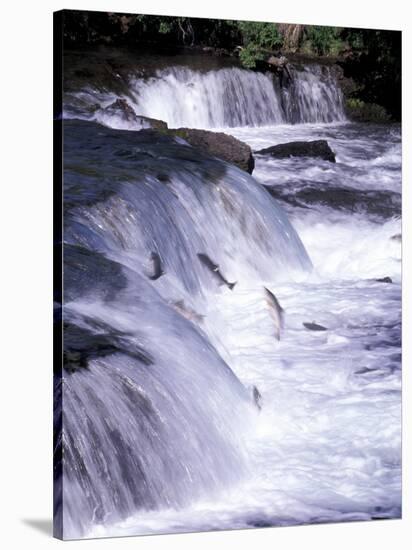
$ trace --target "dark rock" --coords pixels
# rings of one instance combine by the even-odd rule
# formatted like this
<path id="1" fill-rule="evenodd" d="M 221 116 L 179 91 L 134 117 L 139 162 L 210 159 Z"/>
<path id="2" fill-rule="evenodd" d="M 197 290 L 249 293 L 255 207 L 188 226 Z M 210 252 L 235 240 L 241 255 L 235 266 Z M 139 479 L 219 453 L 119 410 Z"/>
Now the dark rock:
<path id="1" fill-rule="evenodd" d="M 174 130 L 169 130 L 168 133 L 181 138 L 194 147 L 208 154 L 219 158 L 234 165 L 251 174 L 254 168 L 254 160 L 251 149 L 248 145 L 230 135 L 223 133 L 197 129 L 181 128 Z"/>
<path id="2" fill-rule="evenodd" d="M 271 55 L 267 60 L 268 64 L 277 68 L 283 68 L 288 62 L 287 58 L 285 56 L 281 55 Z"/>
<path id="3" fill-rule="evenodd" d="M 302 186 L 297 186 L 292 188 L 279 186 L 267 187 L 268 192 L 277 199 L 282 201 L 295 207 L 306 208 L 310 208 L 317 205 L 323 205 L 330 208 L 342 211 L 357 212 L 367 215 L 375 219 L 388 219 L 399 215 L 401 211 L 401 197 L 400 193 L 387 190 L 363 190 L 347 187 L 338 187 L 319 181 L 315 182 L 313 180 L 309 183 L 305 181 Z"/>
<path id="4" fill-rule="evenodd" d="M 137 116 L 134 110 L 128 103 L 125 99 L 118 99 L 110 105 L 104 109 L 105 112 L 110 113 L 121 114 L 124 119 L 128 121 L 134 121 L 137 117 Z"/>
<path id="5" fill-rule="evenodd" d="M 81 298 L 88 295 L 92 292 L 101 300 L 108 302 L 114 299 L 120 291 L 127 286 L 127 279 L 120 264 L 107 258 L 101 253 L 89 250 L 81 246 L 65 243 L 63 247 L 64 255 L 64 302 L 71 302 L 77 298 Z"/>
<path id="6" fill-rule="evenodd" d="M 385 283 L 391 283 L 393 282 L 391 278 L 387 276 L 385 277 L 376 279 L 376 282 Z"/>
<path id="7" fill-rule="evenodd" d="M 75 76 L 79 77 L 80 78 L 90 78 L 94 76 L 92 71 L 90 69 L 84 68 L 86 69 L 79 69 L 74 71 Z"/>
<path id="8" fill-rule="evenodd" d="M 138 115 L 125 99 L 120 98 L 101 111 L 111 116 L 115 115 L 119 116 L 122 120 L 134 123 L 142 128 L 149 128 L 162 130 L 166 130 L 168 127 L 166 122 L 148 117 Z"/>
<path id="9" fill-rule="evenodd" d="M 80 369 L 87 369 L 90 360 L 101 358 L 117 353 L 121 353 L 139 361 L 145 365 L 149 365 L 153 364 L 153 359 L 148 352 L 126 340 L 128 335 L 114 330 L 106 325 L 102 324 L 94 327 L 100 332 L 94 332 L 89 328 L 81 327 L 71 322 L 64 322 L 63 326 L 64 334 L 63 365 L 65 370 L 71 373 L 75 372 Z"/>
<path id="10" fill-rule="evenodd" d="M 141 123 L 146 125 L 146 127 L 148 126 L 153 129 L 164 130 L 166 130 L 168 127 L 167 123 L 164 121 L 143 116 L 139 115 L 137 115 L 138 118 Z"/>
<path id="11" fill-rule="evenodd" d="M 230 51 L 225 48 L 215 48 L 214 54 L 217 56 L 230 56 Z"/>
<path id="12" fill-rule="evenodd" d="M 316 331 L 324 331 L 328 330 L 327 328 L 314 322 L 310 323 L 303 322 L 303 326 L 309 330 Z"/>
<path id="13" fill-rule="evenodd" d="M 326 140 L 316 140 L 307 142 L 301 141 L 282 144 L 277 145 L 254 152 L 257 154 L 268 154 L 276 158 L 303 157 L 312 157 L 321 158 L 326 161 L 335 162 L 335 154 L 331 149 Z"/>

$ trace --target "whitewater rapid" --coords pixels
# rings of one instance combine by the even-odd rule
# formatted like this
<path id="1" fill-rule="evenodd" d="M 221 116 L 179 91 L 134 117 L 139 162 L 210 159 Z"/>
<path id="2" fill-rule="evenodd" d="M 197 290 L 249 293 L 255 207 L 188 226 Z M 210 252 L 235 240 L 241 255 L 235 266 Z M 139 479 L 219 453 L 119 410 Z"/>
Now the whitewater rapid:
<path id="1" fill-rule="evenodd" d="M 161 136 L 156 143 L 134 131 L 140 129 L 104 111 L 119 95 L 90 88 L 67 96 L 64 117 L 104 123 L 66 122 L 66 239 L 73 292 L 67 296 L 66 320 L 94 334 L 109 334 L 117 353 L 91 358 L 90 372 L 74 372 L 67 382 L 71 459 L 66 486 L 67 538 L 241 528 L 401 517 L 401 139 L 399 126 L 349 124 L 345 119 L 340 91 L 328 69 L 312 67 L 300 72 L 293 89 L 281 91 L 264 75 L 231 68 L 203 73 L 184 69 L 164 70 L 150 79 L 130 82 L 127 99 L 138 114 L 164 119 L 171 126 L 207 127 L 235 135 L 256 150 L 287 141 L 326 139 L 336 154 L 336 164 L 316 159 L 273 159 L 255 154 L 254 177 Z M 263 288 L 271 289 L 285 311 L 285 326 L 278 342 Z M 235 285 L 232 291 L 218 284 L 198 261 L 198 252 L 208 254 Z M 151 280 L 153 249 L 159 254 L 167 273 L 156 280 Z M 258 413 L 252 398 L 254 386 L 260 391 L 262 408 Z M 328 330 L 313 332 L 302 324 L 315 322 Z M 83 510 L 80 526 L 75 503 L 80 502 Z M 120 447 L 128 459 L 124 464 L 115 450 Z M 377 282 L 389 277 L 392 283 Z"/>
<path id="2" fill-rule="evenodd" d="M 350 210 L 330 207 L 320 194 L 319 201 L 298 209 L 283 201 L 315 267 L 304 279 L 293 283 L 275 282 L 268 277 L 258 283 L 244 276 L 232 292 L 226 289 L 210 296 L 207 314 L 203 327 L 216 348 L 246 387 L 257 386 L 262 395 L 263 406 L 248 441 L 248 474 L 236 485 L 222 491 L 218 499 L 205 497 L 182 509 L 165 508 L 157 511 L 140 512 L 114 526 L 93 528 L 91 535 L 96 536 L 238 528 L 400 517 L 401 510 L 401 384 L 400 315 L 401 247 L 399 239 L 392 239 L 401 232 L 399 204 L 395 203 L 391 214 Z M 393 191 L 400 192 L 400 136 L 397 127 L 365 129 L 349 125 L 343 126 L 305 125 L 297 127 L 276 127 L 265 129 L 238 128 L 230 131 L 256 149 L 291 139 L 327 138 L 337 154 L 337 164 L 299 159 L 280 161 L 256 157 L 255 179 L 263 185 L 277 185 L 292 194 L 298 187 L 315 181 L 372 192 Z M 285 311 L 285 327 L 280 342 L 276 342 L 262 291 L 263 283 L 275 293 Z M 313 321 L 327 327 L 327 332 L 311 332 L 301 323 Z M 393 284 L 383 284 L 374 279 L 390 276 Z"/>

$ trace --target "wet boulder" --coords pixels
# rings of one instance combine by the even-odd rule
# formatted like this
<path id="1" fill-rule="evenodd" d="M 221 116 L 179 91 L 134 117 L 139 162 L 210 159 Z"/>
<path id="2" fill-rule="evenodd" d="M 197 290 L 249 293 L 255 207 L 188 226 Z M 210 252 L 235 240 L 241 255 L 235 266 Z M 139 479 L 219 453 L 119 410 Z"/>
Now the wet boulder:
<path id="1" fill-rule="evenodd" d="M 124 98 L 119 98 L 111 104 L 103 109 L 102 110 L 103 113 L 110 116 L 118 116 L 122 121 L 131 123 L 142 128 L 148 128 L 162 130 L 166 130 L 168 127 L 166 122 L 136 114 L 132 106 Z"/>
<path id="2" fill-rule="evenodd" d="M 134 121 L 137 116 L 134 110 L 125 99 L 118 99 L 104 109 L 104 111 L 109 114 L 113 113 L 114 114 L 121 115 L 124 120 L 130 121 Z"/>
<path id="3" fill-rule="evenodd" d="M 287 58 L 285 56 L 281 55 L 272 55 L 267 59 L 267 63 L 272 66 L 276 68 L 283 68 L 288 62 Z"/>
<path id="4" fill-rule="evenodd" d="M 167 123 L 164 121 L 144 116 L 140 115 L 137 115 L 137 117 L 142 126 L 148 127 L 153 129 L 164 130 L 168 128 Z"/>
<path id="5" fill-rule="evenodd" d="M 169 133 L 184 140 L 192 146 L 212 156 L 214 156 L 234 165 L 251 174 L 254 168 L 254 160 L 251 148 L 246 144 L 230 135 L 220 132 L 214 132 L 205 130 L 184 128 L 180 128 L 175 130 L 169 130 Z"/>
<path id="6" fill-rule="evenodd" d="M 326 140 L 317 140 L 313 141 L 299 141 L 286 143 L 273 146 L 257 151 L 255 151 L 256 154 L 269 155 L 275 158 L 281 158 L 279 159 L 294 157 L 311 157 L 320 158 L 327 161 L 336 162 L 334 153 Z"/>

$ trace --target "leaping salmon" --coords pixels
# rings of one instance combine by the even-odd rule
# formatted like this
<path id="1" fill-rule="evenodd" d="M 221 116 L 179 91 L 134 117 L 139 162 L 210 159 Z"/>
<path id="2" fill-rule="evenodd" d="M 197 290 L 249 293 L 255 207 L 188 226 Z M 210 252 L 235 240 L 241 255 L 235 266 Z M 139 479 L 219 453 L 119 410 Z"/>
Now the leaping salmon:
<path id="1" fill-rule="evenodd" d="M 205 254 L 199 252 L 197 255 L 199 259 L 214 275 L 217 280 L 218 280 L 219 284 L 225 284 L 231 291 L 237 283 L 235 282 L 231 283 L 226 280 L 220 271 L 219 266 L 213 263 L 211 259 Z"/>
<path id="2" fill-rule="evenodd" d="M 270 290 L 264 287 L 266 300 L 266 304 L 268 305 L 270 313 L 275 325 L 275 336 L 277 340 L 280 340 L 280 333 L 284 323 L 284 311 L 276 297 Z"/>
<path id="3" fill-rule="evenodd" d="M 165 272 L 163 271 L 162 266 L 161 260 L 159 254 L 155 252 L 151 252 L 151 257 L 153 268 L 153 273 L 148 277 L 152 280 L 156 280 L 160 278 Z"/>

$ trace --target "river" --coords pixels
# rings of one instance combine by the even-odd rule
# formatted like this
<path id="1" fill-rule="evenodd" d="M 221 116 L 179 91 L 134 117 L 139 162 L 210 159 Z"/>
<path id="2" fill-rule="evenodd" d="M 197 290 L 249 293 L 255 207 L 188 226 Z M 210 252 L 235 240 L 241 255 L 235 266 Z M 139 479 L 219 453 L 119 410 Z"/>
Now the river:
<path id="1" fill-rule="evenodd" d="M 89 87 L 66 94 L 64 132 L 65 154 L 65 303 L 63 313 L 70 334 L 85 344 L 97 336 L 106 338 L 102 353 L 89 354 L 88 366 L 63 375 L 64 521 L 65 538 L 89 537 L 242 528 L 401 517 L 401 137 L 399 125 L 354 124 L 346 120 L 341 92 L 330 68 L 310 65 L 297 69 L 290 89 L 279 89 L 270 76 L 230 67 L 205 71 L 180 66 L 163 68 L 148 78 L 130 77 L 127 99 L 138 114 L 163 119 L 172 127 L 187 126 L 226 132 L 249 144 L 254 150 L 289 141 L 326 139 L 336 155 L 336 163 L 308 158 L 273 159 L 257 153 L 253 175 L 199 153 L 178 140 L 145 137 L 133 125 L 103 111 L 120 93 Z M 285 313 L 281 339 L 277 341 L 264 287 L 274 293 Z M 236 283 L 232 290 L 218 282 L 199 260 L 198 253 L 208 254 L 228 281 Z M 153 252 L 161 259 L 164 276 L 151 278 Z M 260 412 L 253 401 L 253 387 L 260 391 Z M 316 323 L 327 330 L 311 331 L 302 323 Z"/>

